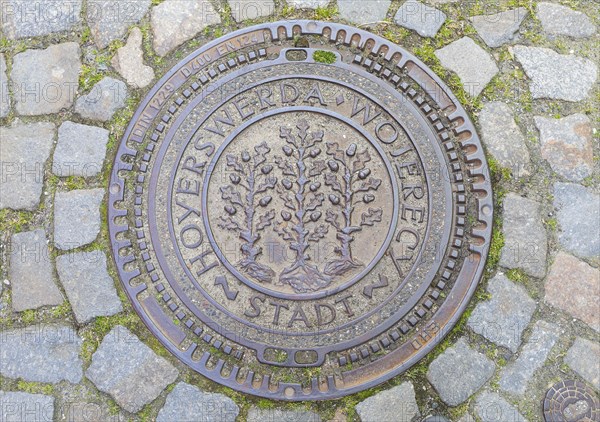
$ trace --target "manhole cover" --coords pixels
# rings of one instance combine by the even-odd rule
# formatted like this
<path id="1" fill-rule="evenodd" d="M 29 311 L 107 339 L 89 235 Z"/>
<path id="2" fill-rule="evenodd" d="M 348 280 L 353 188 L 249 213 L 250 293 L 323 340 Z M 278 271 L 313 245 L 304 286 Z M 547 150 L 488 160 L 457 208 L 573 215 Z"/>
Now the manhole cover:
<path id="1" fill-rule="evenodd" d="M 547 393 L 543 405 L 545 422 L 600 422 L 600 403 L 593 390 L 581 382 L 572 380 L 567 380 L 556 383 Z"/>
<path id="2" fill-rule="evenodd" d="M 489 243 L 493 211 L 490 181 L 483 151 L 469 117 L 446 86 L 412 54 L 368 32 L 342 25 L 310 21 L 293 21 L 251 27 L 215 40 L 178 63 L 150 92 L 135 115 L 119 147 L 110 183 L 109 222 L 114 258 L 129 298 L 150 329 L 172 353 L 199 373 L 238 391 L 276 399 L 295 400 L 335 398 L 364 389 L 405 371 L 435 346 L 458 320 L 481 276 Z"/>

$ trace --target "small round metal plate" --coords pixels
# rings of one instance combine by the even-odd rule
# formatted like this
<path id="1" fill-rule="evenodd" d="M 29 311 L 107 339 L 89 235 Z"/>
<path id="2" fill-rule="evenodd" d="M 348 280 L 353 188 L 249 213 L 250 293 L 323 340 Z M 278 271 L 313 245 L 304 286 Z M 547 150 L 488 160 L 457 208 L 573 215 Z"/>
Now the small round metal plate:
<path id="1" fill-rule="evenodd" d="M 544 417 L 546 422 L 600 422 L 600 402 L 593 390 L 586 385 L 578 381 L 570 380 L 557 382 L 547 393 L 543 403 Z"/>
<path id="2" fill-rule="evenodd" d="M 274 399 L 297 400 L 335 398 L 373 386 L 406 370 L 434 347 L 457 321 L 481 278 L 489 244 L 493 209 L 490 180 L 482 147 L 466 112 L 439 78 L 410 53 L 368 32 L 342 25 L 311 21 L 292 21 L 246 28 L 214 41 L 184 59 L 157 83 L 137 110 L 121 142 L 110 182 L 109 221 L 114 259 L 124 286 L 137 312 L 164 345 L 191 368 L 224 385 L 240 391 Z"/>

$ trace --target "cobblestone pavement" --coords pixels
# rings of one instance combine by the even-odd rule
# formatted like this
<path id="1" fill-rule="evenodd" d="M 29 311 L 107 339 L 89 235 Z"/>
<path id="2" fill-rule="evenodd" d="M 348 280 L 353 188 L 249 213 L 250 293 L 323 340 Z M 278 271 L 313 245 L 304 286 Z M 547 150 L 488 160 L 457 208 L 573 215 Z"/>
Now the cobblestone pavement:
<path id="1" fill-rule="evenodd" d="M 432 0 L 216 0 L 1 0 L 0 85 L 0 421 L 373 421 L 442 421 L 542 421 L 542 402 L 548 389 L 562 379 L 582 381 L 600 395 L 600 95 L 598 68 L 600 61 L 600 2 L 593 0 L 484 0 L 472 1 Z M 241 395 L 201 378 L 171 356 L 146 329 L 131 308 L 118 281 L 109 252 L 105 208 L 107 180 L 116 145 L 136 107 L 151 85 L 180 59 L 203 44 L 237 28 L 260 22 L 298 18 L 344 22 L 371 30 L 415 53 L 451 87 L 474 119 L 487 150 L 495 188 L 496 222 L 485 277 L 466 313 L 444 342 L 407 373 L 371 390 L 330 402 L 286 404 Z"/>

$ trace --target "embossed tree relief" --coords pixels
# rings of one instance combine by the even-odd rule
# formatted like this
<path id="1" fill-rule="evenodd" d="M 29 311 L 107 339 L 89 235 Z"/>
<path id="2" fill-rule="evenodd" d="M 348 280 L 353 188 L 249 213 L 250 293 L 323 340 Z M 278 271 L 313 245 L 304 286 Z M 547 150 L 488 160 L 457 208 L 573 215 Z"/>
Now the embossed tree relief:
<path id="1" fill-rule="evenodd" d="M 329 186 L 333 192 L 328 196 L 332 207 L 326 211 L 326 221 L 335 228 L 339 244 L 334 251 L 339 257 L 325 265 L 324 273 L 331 276 L 342 275 L 353 269 L 365 266 L 353 258 L 351 244 L 355 240 L 354 234 L 363 230 L 364 226 L 373 226 L 382 221 L 383 209 L 368 207 L 360 216 L 360 221 L 355 221 L 354 214 L 355 208 L 361 204 L 369 204 L 376 199 L 375 194 L 382 182 L 381 180 L 370 176 L 372 170 L 366 166 L 371 160 L 368 149 L 358 152 L 356 144 L 351 144 L 344 152 L 336 142 L 326 142 L 327 153 L 331 158 L 327 163 L 329 172 L 324 174 L 325 184 Z"/>
<path id="2" fill-rule="evenodd" d="M 328 225 L 318 223 L 322 215 L 321 208 L 325 200 L 325 194 L 319 192 L 321 185 L 318 178 L 326 168 L 325 161 L 317 159 L 321 152 L 317 144 L 322 143 L 324 131 L 309 132 L 310 125 L 304 120 L 300 120 L 296 127 L 299 131 L 295 135 L 290 128 L 280 127 L 280 136 L 287 143 L 281 148 L 286 157 L 275 157 L 275 161 L 284 176 L 277 188 L 278 193 L 286 209 L 282 210 L 280 214 L 282 219 L 273 228 L 283 240 L 288 242 L 288 246 L 294 253 L 294 263 L 282 271 L 278 278 L 281 283 L 290 285 L 296 292 L 306 292 L 319 290 L 329 285 L 332 279 L 310 263 L 309 247 L 311 243 L 316 243 L 328 233 Z"/>
<path id="3" fill-rule="evenodd" d="M 262 248 L 257 245 L 261 237 L 259 233 L 272 224 L 275 214 L 274 209 L 266 210 L 273 198 L 268 192 L 274 189 L 277 183 L 277 178 L 272 175 L 273 166 L 268 163 L 266 157 L 271 150 L 264 142 L 254 147 L 254 155 L 250 155 L 249 151 L 244 151 L 238 156 L 231 154 L 226 155 L 226 165 L 233 171 L 229 176 L 231 184 L 220 188 L 221 197 L 228 204 L 223 207 L 228 216 L 221 216 L 218 225 L 221 229 L 237 232 L 242 241 L 241 250 L 243 257 L 237 264 L 245 273 L 261 282 L 271 282 L 275 275 L 274 270 L 256 260 L 262 252 Z"/>

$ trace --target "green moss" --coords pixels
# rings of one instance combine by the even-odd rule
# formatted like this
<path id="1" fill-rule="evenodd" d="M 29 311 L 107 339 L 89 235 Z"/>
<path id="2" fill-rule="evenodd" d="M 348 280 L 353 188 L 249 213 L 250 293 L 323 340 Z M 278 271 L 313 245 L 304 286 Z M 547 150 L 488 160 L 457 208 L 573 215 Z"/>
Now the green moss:
<path id="1" fill-rule="evenodd" d="M 504 236 L 501 230 L 495 228 L 492 234 L 492 238 L 488 255 L 487 264 L 488 268 L 495 268 L 499 261 L 501 252 L 505 242 Z"/>
<path id="2" fill-rule="evenodd" d="M 337 59 L 337 57 L 334 52 L 322 50 L 318 50 L 313 53 L 313 59 L 317 62 L 321 63 L 330 64 L 334 63 Z"/>
<path id="3" fill-rule="evenodd" d="M 52 309 L 52 316 L 55 318 L 63 319 L 71 315 L 71 307 L 68 301 L 64 301 L 62 304 Z"/>
<path id="4" fill-rule="evenodd" d="M 314 12 L 314 19 L 319 20 L 326 21 L 330 20 L 336 16 L 338 12 L 338 11 L 337 7 L 333 6 L 330 6 L 326 7 L 317 7 Z"/>
<path id="5" fill-rule="evenodd" d="M 522 269 L 512 269 L 506 272 L 506 274 L 507 278 L 515 282 L 522 283 L 526 281 L 527 280 L 527 276 Z"/>
<path id="6" fill-rule="evenodd" d="M 86 182 L 84 178 L 80 176 L 68 176 L 65 180 L 64 182 L 64 186 L 69 190 L 73 190 L 82 189 L 86 187 Z"/>
<path id="7" fill-rule="evenodd" d="M 17 232 L 23 231 L 26 228 L 31 224 L 34 218 L 34 214 L 32 212 L 24 211 L 16 211 L 8 209 L 2 209 L 0 212 L 0 232 L 6 232 L 10 230 Z"/>
<path id="8" fill-rule="evenodd" d="M 54 391 L 53 385 L 34 382 L 29 382 L 21 380 L 18 380 L 16 385 L 18 390 L 33 394 L 39 394 L 52 395 Z"/>

